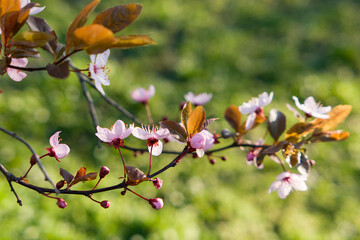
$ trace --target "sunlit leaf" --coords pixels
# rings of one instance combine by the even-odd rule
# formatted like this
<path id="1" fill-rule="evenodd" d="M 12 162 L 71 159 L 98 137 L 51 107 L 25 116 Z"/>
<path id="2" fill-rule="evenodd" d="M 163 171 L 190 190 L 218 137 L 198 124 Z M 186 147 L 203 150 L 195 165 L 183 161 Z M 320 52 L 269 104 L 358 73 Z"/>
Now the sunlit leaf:
<path id="1" fill-rule="evenodd" d="M 69 187 L 70 187 L 80 182 L 88 181 L 96 179 L 97 175 L 97 172 L 92 172 L 87 174 L 86 174 L 80 177 L 75 177 L 75 178 L 71 183 Z"/>
<path id="2" fill-rule="evenodd" d="M 63 79 L 67 78 L 69 75 L 70 70 L 69 69 L 69 62 L 67 61 L 65 61 L 60 64 L 48 64 L 46 67 L 46 69 L 49 75 L 56 78 Z"/>
<path id="3" fill-rule="evenodd" d="M 269 113 L 268 122 L 268 129 L 270 133 L 270 134 L 276 142 L 282 134 L 286 128 L 286 118 L 284 114 L 279 111 L 275 109 L 271 109 Z"/>
<path id="4" fill-rule="evenodd" d="M 313 124 L 316 128 L 316 132 L 321 132 L 334 130 L 337 126 L 339 124 L 345 120 L 350 113 L 353 106 L 349 105 L 339 105 L 335 107 L 327 114 L 330 116 L 328 119 L 316 119 L 312 122 Z"/>
<path id="5" fill-rule="evenodd" d="M 205 117 L 206 117 L 204 108 L 201 106 L 197 106 L 191 113 L 187 121 L 187 131 L 189 136 L 191 137 L 197 133 L 199 133 L 202 129 L 203 123 L 204 125 Z"/>
<path id="6" fill-rule="evenodd" d="M 116 37 L 116 43 L 115 43 L 110 47 L 115 48 L 128 48 L 141 46 L 145 46 L 151 44 L 155 44 L 155 41 L 148 36 L 146 35 L 128 35 L 126 36 L 122 36 Z"/>
<path id="7" fill-rule="evenodd" d="M 99 24 L 103 25 L 114 33 L 115 33 L 121 30 L 131 24 L 139 15 L 141 11 L 142 7 L 141 5 L 137 4 L 129 4 L 125 5 L 120 5 L 106 10 L 98 14 L 95 18 L 93 22 L 93 24 Z"/>
<path id="8" fill-rule="evenodd" d="M 83 26 L 86 22 L 89 16 L 96 7 L 99 4 L 100 0 L 94 0 L 85 7 L 82 10 L 75 19 L 72 23 L 68 29 L 66 37 L 66 52 L 68 53 L 70 49 L 72 49 L 75 45 L 74 38 L 75 30 Z"/>
<path id="9" fill-rule="evenodd" d="M 225 118 L 230 125 L 236 132 L 240 132 L 241 130 L 241 112 L 240 112 L 238 107 L 234 105 L 232 105 L 228 107 L 227 108 L 225 111 Z"/>
<path id="10" fill-rule="evenodd" d="M 1 0 L 0 3 L 0 16 L 2 16 L 7 12 L 12 12 L 19 11 L 20 9 L 20 0 Z"/>
<path id="11" fill-rule="evenodd" d="M 286 132 L 285 139 L 290 142 L 294 142 L 293 143 L 301 141 L 301 138 L 306 136 L 314 131 L 314 125 L 311 123 L 299 122 L 294 125 Z"/>
<path id="12" fill-rule="evenodd" d="M 181 115 L 181 121 L 186 130 L 187 130 L 187 121 L 191 113 L 191 104 L 189 100 L 188 102 L 186 102 L 182 110 Z"/>
<path id="13" fill-rule="evenodd" d="M 74 45 L 76 49 L 84 49 L 89 54 L 96 54 L 104 52 L 107 49 L 111 48 L 117 41 L 112 31 L 99 24 L 92 24 L 77 29 L 74 33 L 74 38 L 76 39 Z"/>
<path id="14" fill-rule="evenodd" d="M 50 41 L 43 46 L 41 47 L 45 50 L 49 52 L 54 55 L 55 60 L 57 59 L 56 56 L 56 51 L 58 47 L 59 43 L 58 44 L 57 38 L 58 38 L 55 32 L 44 19 L 37 17 L 33 16 L 29 16 L 26 22 L 29 27 L 30 30 L 33 31 L 37 31 L 46 33 L 54 36 L 53 40 Z"/>
<path id="15" fill-rule="evenodd" d="M 135 167 L 130 166 L 126 166 L 127 178 L 126 184 L 129 185 L 137 185 L 140 183 L 149 179 L 141 170 Z"/>
<path id="16" fill-rule="evenodd" d="M 77 172 L 76 176 L 74 177 L 77 178 L 84 176 L 86 173 L 86 168 L 85 167 L 81 167 Z"/>
<path id="17" fill-rule="evenodd" d="M 179 141 L 184 142 L 188 141 L 187 140 L 187 133 L 183 127 L 178 123 L 174 121 L 169 120 L 165 120 L 165 121 L 160 122 L 160 126 L 168 129 L 173 137 Z"/>
<path id="18" fill-rule="evenodd" d="M 324 142 L 337 141 L 341 141 L 347 139 L 350 135 L 350 133 L 346 131 L 344 132 L 340 130 L 336 131 L 331 131 L 323 132 L 319 134 L 316 134 L 311 140 L 311 142 Z"/>
<path id="19" fill-rule="evenodd" d="M 43 46 L 48 42 L 54 39 L 54 35 L 49 34 L 47 33 L 36 31 L 25 31 L 18 35 L 13 39 L 12 45 L 14 46 L 30 48 L 34 48 Z"/>

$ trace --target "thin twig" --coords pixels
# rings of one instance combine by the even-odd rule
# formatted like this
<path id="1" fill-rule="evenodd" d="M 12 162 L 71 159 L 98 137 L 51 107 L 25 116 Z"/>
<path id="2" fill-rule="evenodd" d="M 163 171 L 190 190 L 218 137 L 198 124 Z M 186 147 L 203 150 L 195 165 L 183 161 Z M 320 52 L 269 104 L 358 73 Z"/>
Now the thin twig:
<path id="1" fill-rule="evenodd" d="M 88 103 L 89 109 L 95 131 L 96 131 L 97 126 L 99 126 L 99 122 L 97 117 L 96 110 L 93 100 L 85 84 L 84 78 L 80 72 L 76 72 L 77 75 L 81 85 L 83 93 Z M 101 146 L 101 142 L 99 138 L 98 143 L 98 147 L 100 148 Z"/>
<path id="2" fill-rule="evenodd" d="M 20 137 L 15 133 L 7 130 L 1 127 L 0 126 L 0 130 L 4 132 L 10 136 L 16 139 L 24 144 L 31 152 L 35 158 L 37 162 L 39 167 L 43 173 L 45 177 L 45 181 L 51 182 L 50 183 L 53 187 L 56 193 L 58 193 L 58 191 L 55 186 L 55 185 L 47 173 L 38 156 L 34 150 L 25 140 Z"/>
<path id="3" fill-rule="evenodd" d="M 17 200 L 17 202 L 21 207 L 22 205 L 22 201 L 17 194 L 11 182 L 14 181 L 12 180 L 17 178 L 12 174 L 13 173 L 8 172 L 6 168 L 1 164 L 0 165 L 0 171 L 3 173 L 7 180 L 10 186 L 11 190 L 14 194 Z"/>

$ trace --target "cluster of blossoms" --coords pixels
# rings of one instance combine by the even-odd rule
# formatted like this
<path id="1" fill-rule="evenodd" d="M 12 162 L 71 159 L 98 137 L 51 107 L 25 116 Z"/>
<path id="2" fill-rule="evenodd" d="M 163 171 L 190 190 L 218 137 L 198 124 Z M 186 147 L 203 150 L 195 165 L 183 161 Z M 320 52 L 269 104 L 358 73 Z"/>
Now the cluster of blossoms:
<path id="1" fill-rule="evenodd" d="M 280 198 L 285 198 L 288 196 L 292 189 L 300 191 L 306 191 L 307 187 L 305 182 L 308 178 L 308 174 L 300 169 L 299 170 L 300 174 L 292 173 L 286 171 L 278 175 L 276 181 L 272 183 L 268 191 L 270 193 L 276 189 Z M 245 126 L 245 130 L 248 130 L 252 128 L 255 122 L 256 117 L 266 118 L 264 114 L 263 107 L 271 103 L 273 96 L 273 91 L 269 94 L 265 92 L 260 94 L 258 98 L 253 98 L 248 102 L 244 103 L 239 107 L 239 111 L 244 114 L 249 114 L 246 120 Z M 297 107 L 304 112 L 307 118 L 313 117 L 321 119 L 329 119 L 328 113 L 332 110 L 330 106 L 324 107 L 317 103 L 313 97 L 309 97 L 305 99 L 304 104 L 300 103 L 297 97 L 293 96 L 293 98 Z M 262 149 L 261 147 L 251 149 L 247 155 L 247 162 L 249 166 L 254 163 L 256 167 L 263 168 L 263 164 L 257 165 L 256 160 Z M 286 162 L 288 162 L 290 167 L 292 167 L 291 162 L 291 153 L 286 158 Z M 261 139 L 254 145 L 262 145 L 265 141 Z M 299 159 L 301 156 L 300 152 L 296 151 L 296 156 L 295 157 Z"/>

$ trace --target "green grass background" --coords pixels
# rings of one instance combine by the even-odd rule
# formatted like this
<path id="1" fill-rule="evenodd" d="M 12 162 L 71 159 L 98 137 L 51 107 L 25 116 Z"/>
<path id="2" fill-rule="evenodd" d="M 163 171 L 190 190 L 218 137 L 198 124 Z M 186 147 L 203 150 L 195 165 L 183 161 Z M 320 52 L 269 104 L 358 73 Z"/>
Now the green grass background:
<path id="1" fill-rule="evenodd" d="M 131 100 L 130 92 L 137 87 L 147 87 L 152 83 L 156 88 L 156 94 L 150 103 L 154 119 L 158 121 L 164 116 L 177 120 L 179 116 L 179 105 L 187 91 L 213 93 L 213 99 L 205 107 L 208 116 L 221 118 L 210 126 L 210 131 L 230 128 L 222 116 L 226 107 L 233 104 L 239 105 L 264 91 L 274 91 L 274 101 L 264 111 L 277 108 L 286 114 L 288 127 L 297 120 L 286 108 L 286 102 L 294 105 L 291 98 L 294 94 L 302 100 L 311 95 L 325 105 L 352 104 L 352 115 L 339 127 L 351 132 L 350 138 L 343 142 L 314 144 L 308 148 L 308 156 L 317 162 L 307 183 L 309 188 L 308 192 L 293 192 L 283 201 L 275 193 L 268 195 L 267 189 L 281 171 L 279 166 L 266 158 L 263 171 L 247 166 L 244 152 L 234 149 L 222 152 L 229 159 L 224 162 L 219 159 L 213 167 L 206 158 L 196 159 L 186 158 L 175 168 L 167 171 L 160 176 L 164 181 L 163 189 L 157 190 L 148 182 L 132 188 L 147 197 L 162 197 L 166 203 L 163 209 L 155 211 L 144 201 L 130 193 L 123 197 L 118 190 L 95 195 L 96 200 L 111 200 L 111 207 L 106 210 L 82 196 L 63 196 L 68 203 L 67 209 L 59 209 L 54 201 L 15 184 L 16 190 L 25 206 L 19 207 L 4 177 L 0 177 L 0 239 L 184 239 L 358 239 L 360 228 L 360 186 L 359 140 L 360 62 L 360 4 L 356 1 L 284 0 L 280 1 L 270 0 L 244 1 L 216 0 L 192 1 L 188 0 L 138 1 L 143 4 L 143 11 L 134 23 L 119 34 L 150 34 L 158 45 L 126 50 L 112 50 L 109 63 L 111 86 L 104 88 L 106 93 L 146 123 L 146 115 L 142 106 Z M 83 165 L 90 171 L 96 171 L 105 164 L 112 170 L 100 186 L 117 184 L 122 173 L 121 161 L 116 151 L 103 145 L 99 150 L 85 99 L 75 74 L 64 80 L 53 79 L 44 72 L 34 72 L 18 84 L 4 75 L 0 83 L 0 125 L 18 134 L 31 143 L 39 154 L 44 154 L 50 135 L 61 129 L 61 139 L 71 147 L 70 155 L 59 163 L 51 159 L 44 159 L 43 164 L 56 182 L 61 178 L 58 172 L 60 167 L 74 173 Z M 46 9 L 36 16 L 44 17 L 57 33 L 63 43 L 67 29 L 81 8 L 91 1 L 81 0 L 37 0 Z M 23 175 L 28 168 L 30 153 L 24 146 L 5 134 L 0 135 L 0 162 L 17 176 Z M 94 90 L 90 90 L 97 108 L 99 119 L 103 127 L 109 127 L 118 119 L 131 122 L 103 101 Z M 148 154 L 134 158 L 131 152 L 124 151 L 127 163 L 147 171 Z M 35 167 L 30 173 L 28 181 L 48 187 L 39 169 Z M 72 57 L 74 64 L 80 68 L 87 68 L 90 58 L 82 52 Z M 95 12 L 130 1 L 102 0 Z M 164 154 L 155 158 L 153 169 L 158 169 L 170 161 L 172 156 Z M 50 58 L 43 52 L 43 60 L 32 60 L 29 66 L 45 66 Z M 135 147 L 144 147 L 145 143 L 130 137 L 127 143 Z M 255 140 L 263 135 L 263 127 L 248 138 Z M 94 183 L 84 183 L 74 188 L 89 189 Z M 175 145 L 165 145 L 166 149 L 182 149 Z M 90 20 L 97 14 L 92 13 Z"/>

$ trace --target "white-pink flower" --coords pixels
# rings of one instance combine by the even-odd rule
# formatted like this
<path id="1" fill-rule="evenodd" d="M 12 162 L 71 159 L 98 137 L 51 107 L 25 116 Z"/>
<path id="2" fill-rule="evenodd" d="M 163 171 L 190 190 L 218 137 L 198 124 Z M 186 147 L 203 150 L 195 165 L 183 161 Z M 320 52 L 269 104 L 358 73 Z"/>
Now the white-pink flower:
<path id="1" fill-rule="evenodd" d="M 163 145 L 160 139 L 163 139 L 169 136 L 170 134 L 169 130 L 165 128 L 161 128 L 159 129 L 153 126 L 154 127 L 142 127 L 144 128 L 135 127 L 133 131 L 132 132 L 133 136 L 142 140 L 147 140 L 148 151 L 153 155 L 156 156 L 160 155 L 162 153 Z"/>
<path id="2" fill-rule="evenodd" d="M 132 90 L 131 96 L 133 100 L 144 104 L 148 103 L 149 99 L 153 97 L 155 93 L 155 87 L 152 85 L 150 85 L 148 90 L 147 90 L 143 88 L 136 88 L 133 92 Z"/>
<path id="3" fill-rule="evenodd" d="M 99 91 L 103 94 L 105 94 L 103 88 L 102 89 L 102 84 L 107 86 L 110 85 L 110 81 L 105 71 L 105 66 L 107 62 L 110 52 L 111 51 L 108 49 L 102 53 L 98 54 L 90 54 L 91 62 L 89 65 L 89 70 L 91 78 L 95 80 L 95 86 L 97 89 Z"/>
<path id="4" fill-rule="evenodd" d="M 19 70 L 14 68 L 8 67 L 7 70 L 7 72 L 10 78 L 15 81 L 19 82 L 23 80 L 22 79 L 26 77 L 27 75 L 26 73 L 22 72 Z M 26 58 L 11 58 L 11 62 L 10 65 L 12 66 L 24 68 L 27 64 L 28 63 L 28 59 Z"/>
<path id="5" fill-rule="evenodd" d="M 41 12 L 46 7 L 34 7 L 30 9 L 29 15 L 34 15 Z M 26 5 L 30 3 L 30 0 L 21 0 L 20 5 L 21 8 L 25 7 Z"/>
<path id="6" fill-rule="evenodd" d="M 152 198 L 154 199 L 149 199 L 149 203 L 154 209 L 158 210 L 162 208 L 164 204 L 163 201 L 163 199 L 159 198 Z"/>
<path id="7" fill-rule="evenodd" d="M 185 97 L 186 101 L 190 101 L 192 104 L 197 105 L 203 105 L 210 101 L 212 97 L 212 94 L 204 93 L 203 93 L 196 95 L 192 92 L 188 92 L 184 97 Z"/>
<path id="8" fill-rule="evenodd" d="M 331 106 L 323 107 L 320 103 L 316 103 L 314 98 L 311 96 L 305 99 L 304 104 L 301 104 L 296 96 L 293 96 L 293 100 L 294 100 L 297 107 L 304 112 L 308 117 L 312 117 L 324 119 L 328 119 L 329 117 L 330 116 L 326 114 L 331 111 Z"/>
<path id="9" fill-rule="evenodd" d="M 247 102 L 243 103 L 240 107 L 239 105 L 239 111 L 243 114 L 249 114 L 246 120 L 245 126 L 245 130 L 248 130 L 252 128 L 254 124 L 256 117 L 256 115 L 263 115 L 263 107 L 271 103 L 271 102 L 273 98 L 273 91 L 269 94 L 265 92 L 261 93 L 258 98 L 253 98 Z"/>
<path id="10" fill-rule="evenodd" d="M 283 199 L 287 197 L 291 191 L 293 189 L 299 191 L 307 191 L 307 186 L 305 182 L 307 180 L 306 176 L 298 174 L 286 172 L 283 172 L 276 177 L 277 179 L 276 181 L 272 183 L 268 190 L 268 194 L 275 190 L 279 191 L 278 192 L 279 197 Z"/>
<path id="11" fill-rule="evenodd" d="M 190 140 L 190 146 L 195 149 L 198 156 L 199 157 L 203 157 L 205 152 L 211 148 L 214 144 L 215 140 L 213 136 L 210 132 L 206 130 L 202 130 L 201 132 L 194 135 Z"/>
<path id="12" fill-rule="evenodd" d="M 134 124 L 130 124 L 128 128 L 126 126 L 122 120 L 117 120 L 111 129 L 105 128 L 103 128 L 99 126 L 97 126 L 97 133 L 94 134 L 101 140 L 101 141 L 109 143 L 109 144 L 114 146 L 116 149 L 123 145 L 123 140 L 131 134 L 134 128 Z"/>
<path id="13" fill-rule="evenodd" d="M 58 159 L 61 159 L 65 157 L 69 154 L 70 150 L 69 146 L 65 144 L 60 144 L 61 138 L 59 141 L 59 135 L 61 131 L 58 131 L 50 137 L 49 142 L 52 147 L 50 148 L 46 148 L 47 152 L 48 150 L 48 155 L 51 157 L 55 157 L 56 160 L 59 161 Z"/>

